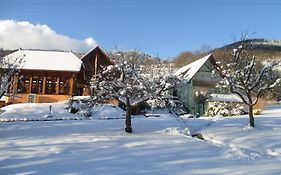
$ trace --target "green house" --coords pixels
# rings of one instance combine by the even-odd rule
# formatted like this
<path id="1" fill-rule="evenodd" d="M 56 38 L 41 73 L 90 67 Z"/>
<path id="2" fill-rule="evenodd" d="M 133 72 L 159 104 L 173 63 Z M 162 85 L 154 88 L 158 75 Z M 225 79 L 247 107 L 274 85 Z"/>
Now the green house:
<path id="1" fill-rule="evenodd" d="M 188 113 L 192 114 L 196 114 L 203 115 L 206 107 L 205 103 L 207 99 L 207 94 L 216 93 L 220 93 L 218 88 L 215 87 L 217 83 L 221 80 L 220 76 L 216 68 L 215 69 L 216 62 L 212 55 L 210 54 L 187 65 L 177 70 L 176 74 L 183 82 L 182 84 L 173 90 L 173 95 L 178 97 L 178 98 L 184 105 Z"/>

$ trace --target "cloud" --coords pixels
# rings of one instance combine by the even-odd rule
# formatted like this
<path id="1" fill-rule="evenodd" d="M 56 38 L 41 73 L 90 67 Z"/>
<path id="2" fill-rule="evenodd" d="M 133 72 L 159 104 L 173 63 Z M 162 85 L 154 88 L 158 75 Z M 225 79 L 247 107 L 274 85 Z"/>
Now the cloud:
<path id="1" fill-rule="evenodd" d="M 89 50 L 97 44 L 97 43 L 93 38 L 89 37 L 84 40 L 80 40 L 74 39 L 64 35 L 58 34 L 51 28 L 46 25 L 37 24 L 33 24 L 27 21 L 4 20 L 0 20 L 0 47 L 7 49 L 17 49 L 21 48 L 32 49 L 49 49 L 66 50 L 70 50 L 78 52 L 85 52 Z"/>

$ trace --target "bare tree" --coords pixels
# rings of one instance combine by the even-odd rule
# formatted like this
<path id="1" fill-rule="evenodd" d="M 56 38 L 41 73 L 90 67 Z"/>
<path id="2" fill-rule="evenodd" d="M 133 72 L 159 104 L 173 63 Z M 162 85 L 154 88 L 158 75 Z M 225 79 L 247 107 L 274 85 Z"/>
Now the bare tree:
<path id="1" fill-rule="evenodd" d="M 5 54 L 3 49 L 0 49 L 0 98 L 6 93 L 8 92 L 8 88 L 10 87 L 13 82 L 13 77 L 19 72 L 18 67 L 22 62 L 22 59 L 18 58 L 13 58 L 13 61 L 9 60 L 9 57 L 4 57 L 4 53 Z M 14 93 L 16 92 L 11 92 Z"/>
<path id="2" fill-rule="evenodd" d="M 92 82 L 92 97 L 93 101 L 101 103 L 109 99 L 115 99 L 124 104 L 126 112 L 125 131 L 131 134 L 132 130 L 131 122 L 132 108 L 139 105 L 144 102 L 149 100 L 156 99 L 161 101 L 165 99 L 165 92 L 174 85 L 178 80 L 170 74 L 171 70 L 169 66 L 161 64 L 161 60 L 158 60 L 158 64 L 146 64 L 147 59 L 151 59 L 147 55 L 140 52 L 135 51 L 129 52 L 118 51 L 110 54 L 111 59 L 115 62 L 115 65 L 111 65 L 104 68 Z"/>
<path id="3" fill-rule="evenodd" d="M 254 54 L 248 52 L 251 45 L 243 43 L 248 38 L 244 35 L 241 40 L 241 45 L 237 48 L 233 50 L 233 54 L 231 59 L 229 63 L 225 67 L 218 67 L 219 71 L 224 79 L 223 85 L 230 90 L 230 92 L 237 94 L 243 101 L 248 107 L 249 111 L 249 125 L 253 127 L 255 126 L 253 111 L 254 105 L 256 105 L 260 97 L 262 97 L 267 92 L 271 90 L 275 87 L 280 83 L 280 79 L 274 72 L 275 68 L 280 64 L 275 61 L 266 61 L 262 63 L 257 61 Z"/>

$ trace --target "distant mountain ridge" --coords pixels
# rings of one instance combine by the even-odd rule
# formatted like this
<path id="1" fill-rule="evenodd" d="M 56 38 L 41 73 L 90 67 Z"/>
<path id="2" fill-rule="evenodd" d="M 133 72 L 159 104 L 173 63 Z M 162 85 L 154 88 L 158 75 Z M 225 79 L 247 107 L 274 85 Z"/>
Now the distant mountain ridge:
<path id="1" fill-rule="evenodd" d="M 264 49 L 277 50 L 281 51 L 281 40 L 277 40 L 261 39 L 247 39 L 249 40 L 245 40 L 244 43 L 250 45 L 254 49 Z M 231 44 L 224 46 L 224 48 L 229 48 L 238 47 L 241 43 L 241 41 L 237 41 L 239 42 L 235 42 Z"/>
<path id="2" fill-rule="evenodd" d="M 261 39 L 251 39 L 245 40 L 243 41 L 246 46 L 248 46 L 248 51 L 256 56 L 258 60 L 277 60 L 281 61 L 281 40 L 274 40 L 259 38 Z M 220 48 L 216 48 L 216 49 L 210 51 L 218 61 L 225 61 L 225 59 L 229 59 L 233 53 L 233 49 L 238 48 L 242 43 L 242 41 L 238 41 L 224 46 Z"/>

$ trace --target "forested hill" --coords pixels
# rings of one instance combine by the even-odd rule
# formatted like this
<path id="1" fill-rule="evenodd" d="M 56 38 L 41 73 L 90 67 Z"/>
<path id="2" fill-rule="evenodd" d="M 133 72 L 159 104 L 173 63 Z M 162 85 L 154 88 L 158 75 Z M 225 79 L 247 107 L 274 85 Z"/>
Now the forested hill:
<path id="1" fill-rule="evenodd" d="M 252 54 L 256 55 L 257 59 L 261 60 L 265 60 L 269 59 L 273 60 L 281 60 L 281 40 L 277 40 L 257 39 L 250 39 L 243 41 L 245 46 L 246 45 L 249 52 Z M 240 41 L 238 42 L 232 43 L 228 45 L 210 51 L 214 56 L 216 58 L 221 60 L 219 61 L 225 61 L 221 59 L 228 59 L 229 55 L 233 52 L 233 49 L 237 48 L 243 43 Z"/>
<path id="2" fill-rule="evenodd" d="M 258 39 L 249 39 L 244 41 L 244 44 L 251 45 L 252 48 L 255 49 L 259 49 L 275 51 L 281 51 L 281 40 L 274 40 Z M 224 46 L 226 47 L 224 48 L 233 48 L 238 47 L 241 43 L 241 41 Z"/>
<path id="3" fill-rule="evenodd" d="M 241 41 L 237 42 L 235 42 L 224 46 L 219 48 L 214 49 L 209 51 L 198 51 L 194 52 L 188 51 L 180 53 L 173 61 L 176 67 L 181 67 L 194 61 L 211 53 L 215 58 L 218 61 L 223 62 L 221 63 L 227 62 L 228 58 L 229 60 L 232 55 L 233 51 L 233 49 L 237 48 L 241 45 Z M 257 39 L 251 39 L 243 41 L 245 45 L 246 45 L 250 54 L 252 54 L 256 55 L 257 59 L 260 60 L 281 60 L 281 40 L 277 40 Z"/>

